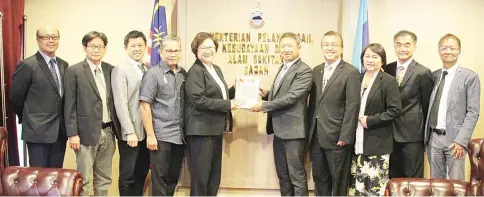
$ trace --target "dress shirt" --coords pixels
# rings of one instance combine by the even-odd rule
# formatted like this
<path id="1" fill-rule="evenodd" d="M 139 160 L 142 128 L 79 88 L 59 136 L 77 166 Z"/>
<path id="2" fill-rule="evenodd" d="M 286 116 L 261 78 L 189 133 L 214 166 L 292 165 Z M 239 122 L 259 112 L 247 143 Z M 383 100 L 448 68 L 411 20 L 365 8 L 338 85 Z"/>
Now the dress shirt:
<path id="1" fill-rule="evenodd" d="M 447 101 L 448 99 L 450 87 L 451 85 L 456 72 L 456 70 L 459 65 L 457 64 L 451 67 L 452 68 L 446 69 L 442 68 L 441 77 L 440 75 L 439 82 L 439 84 L 441 79 L 443 71 L 447 71 L 448 73 L 445 79 L 445 83 L 443 88 L 441 97 L 439 105 L 439 109 L 438 113 L 437 124 L 436 129 L 446 129 L 446 118 L 448 103 Z"/>
<path id="2" fill-rule="evenodd" d="M 203 63 L 206 68 L 212 77 L 216 82 L 221 90 L 223 97 L 223 99 L 227 99 L 227 94 L 226 89 L 224 84 L 217 73 L 212 64 L 208 65 L 207 65 L 204 63 Z"/>

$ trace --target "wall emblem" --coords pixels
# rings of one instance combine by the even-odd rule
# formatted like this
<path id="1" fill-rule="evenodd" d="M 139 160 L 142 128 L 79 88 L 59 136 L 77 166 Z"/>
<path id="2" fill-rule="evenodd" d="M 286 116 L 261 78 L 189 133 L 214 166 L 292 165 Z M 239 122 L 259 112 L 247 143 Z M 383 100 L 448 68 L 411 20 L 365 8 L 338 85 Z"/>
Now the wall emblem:
<path id="1" fill-rule="evenodd" d="M 265 23 L 263 19 L 263 11 L 261 7 L 260 6 L 260 2 L 257 2 L 256 7 L 253 8 L 251 12 L 251 19 L 249 23 L 252 28 L 258 29 L 264 26 L 264 22 Z"/>

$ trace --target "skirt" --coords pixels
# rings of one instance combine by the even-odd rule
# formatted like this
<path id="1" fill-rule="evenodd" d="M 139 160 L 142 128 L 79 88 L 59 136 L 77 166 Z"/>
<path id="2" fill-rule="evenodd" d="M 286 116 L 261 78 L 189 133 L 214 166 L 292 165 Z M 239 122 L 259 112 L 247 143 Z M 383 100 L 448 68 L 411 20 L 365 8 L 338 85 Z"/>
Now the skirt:
<path id="1" fill-rule="evenodd" d="M 389 179 L 389 154 L 384 155 L 373 156 L 363 155 L 354 155 L 352 160 L 351 173 L 350 188 L 349 195 L 360 196 L 383 196 L 385 189 L 385 187 Z"/>

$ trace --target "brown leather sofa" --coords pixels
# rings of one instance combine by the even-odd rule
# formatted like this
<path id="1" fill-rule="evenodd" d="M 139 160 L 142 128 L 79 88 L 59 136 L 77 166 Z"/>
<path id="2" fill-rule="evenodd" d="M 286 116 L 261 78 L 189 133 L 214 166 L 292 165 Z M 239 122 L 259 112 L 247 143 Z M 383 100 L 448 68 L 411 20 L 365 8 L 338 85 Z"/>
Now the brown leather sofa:
<path id="1" fill-rule="evenodd" d="M 82 190 L 83 179 L 81 174 L 75 170 L 69 169 L 45 168 L 12 166 L 4 168 L 5 160 L 4 161 L 7 144 L 7 132 L 4 128 L 0 127 L 0 175 L 0 196 L 78 196 Z"/>
<path id="2" fill-rule="evenodd" d="M 479 139 L 472 139 L 468 146 L 469 150 L 468 154 L 471 166 L 471 178 L 470 182 L 459 181 L 457 180 L 433 179 L 401 178 L 391 179 L 387 184 L 385 192 L 385 196 L 484 196 L 484 144 L 483 146 L 484 138 Z"/>

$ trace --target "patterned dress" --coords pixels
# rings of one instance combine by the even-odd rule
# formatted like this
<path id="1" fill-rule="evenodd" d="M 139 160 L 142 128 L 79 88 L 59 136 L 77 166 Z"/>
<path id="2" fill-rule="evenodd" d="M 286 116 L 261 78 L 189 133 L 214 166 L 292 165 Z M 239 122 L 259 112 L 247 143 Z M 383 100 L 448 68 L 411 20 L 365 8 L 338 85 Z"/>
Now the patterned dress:
<path id="1" fill-rule="evenodd" d="M 352 161 L 351 173 L 352 177 L 351 179 L 349 195 L 360 196 L 383 196 L 385 189 L 385 187 L 389 179 L 389 154 L 384 155 L 373 156 L 361 155 L 354 155 Z"/>

